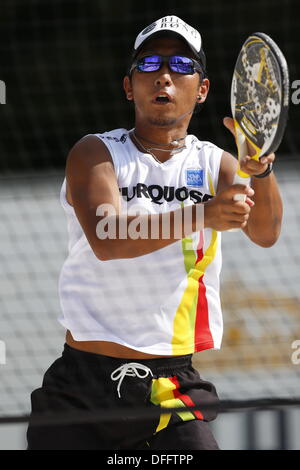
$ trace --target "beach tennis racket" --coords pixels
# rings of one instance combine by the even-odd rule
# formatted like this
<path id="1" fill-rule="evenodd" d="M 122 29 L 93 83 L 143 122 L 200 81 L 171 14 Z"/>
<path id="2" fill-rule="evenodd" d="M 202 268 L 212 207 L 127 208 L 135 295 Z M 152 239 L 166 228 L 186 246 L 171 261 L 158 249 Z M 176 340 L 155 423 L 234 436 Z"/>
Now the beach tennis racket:
<path id="1" fill-rule="evenodd" d="M 289 97 L 289 76 L 287 63 L 283 54 L 277 45 L 268 35 L 258 32 L 249 36 L 243 45 L 237 59 L 232 80 L 231 93 L 231 109 L 234 122 L 238 152 L 238 168 L 232 184 L 249 184 L 250 177 L 240 169 L 240 162 L 249 152 L 247 143 L 252 146 L 253 152 L 252 158 L 258 160 L 263 156 L 276 151 L 280 144 L 284 133 L 288 115 Z M 242 194 L 236 194 L 234 200 L 245 200 L 246 196 Z"/>

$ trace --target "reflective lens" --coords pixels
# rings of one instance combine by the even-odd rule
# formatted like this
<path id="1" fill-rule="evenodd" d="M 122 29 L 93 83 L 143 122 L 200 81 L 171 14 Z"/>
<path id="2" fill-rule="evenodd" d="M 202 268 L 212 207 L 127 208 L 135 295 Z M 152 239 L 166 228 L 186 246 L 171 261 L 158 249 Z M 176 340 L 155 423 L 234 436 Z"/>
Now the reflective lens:
<path id="1" fill-rule="evenodd" d="M 168 65 L 171 71 L 182 74 L 193 74 L 197 71 L 201 71 L 200 65 L 194 60 L 190 58 L 183 56 L 176 55 L 170 56 L 151 55 L 139 58 L 134 62 L 131 68 L 130 73 L 135 68 L 140 72 L 153 72 L 157 71 L 161 68 L 164 63 L 168 63 Z"/>
<path id="2" fill-rule="evenodd" d="M 169 66 L 172 71 L 183 74 L 193 74 L 195 70 L 194 69 L 194 64 L 192 59 L 186 57 L 180 56 L 171 56 L 169 60 Z"/>
<path id="3" fill-rule="evenodd" d="M 157 71 L 161 67 L 163 62 L 161 57 L 159 56 L 147 56 L 141 58 L 137 60 L 137 70 L 143 72 L 152 72 Z"/>

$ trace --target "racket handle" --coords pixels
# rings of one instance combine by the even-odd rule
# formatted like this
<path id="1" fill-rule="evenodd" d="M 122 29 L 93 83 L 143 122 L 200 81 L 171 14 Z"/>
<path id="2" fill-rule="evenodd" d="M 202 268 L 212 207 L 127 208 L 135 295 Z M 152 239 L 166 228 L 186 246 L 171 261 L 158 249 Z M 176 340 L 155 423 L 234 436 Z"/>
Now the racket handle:
<path id="1" fill-rule="evenodd" d="M 235 125 L 236 135 L 236 141 L 238 149 L 238 158 L 239 162 L 247 155 L 248 151 L 246 139 L 244 135 L 239 128 L 238 125 Z M 240 170 L 240 163 L 238 163 L 239 166 L 237 172 L 234 177 L 233 184 L 239 184 L 248 185 L 250 182 L 250 176 Z M 233 198 L 236 201 L 245 201 L 247 196 L 244 194 L 235 194 Z M 237 232 L 242 230 L 238 228 L 228 230 L 231 232 Z"/>
<path id="2" fill-rule="evenodd" d="M 238 169 L 236 174 L 234 178 L 233 184 L 243 184 L 247 185 L 250 181 L 250 177 L 240 169 L 240 164 L 241 160 L 245 158 L 248 154 L 248 150 L 246 138 L 237 123 L 235 121 L 236 142 L 238 150 Z M 236 200 L 245 200 L 245 195 L 241 194 L 237 194 L 234 198 Z"/>
<path id="3" fill-rule="evenodd" d="M 234 179 L 233 185 L 234 184 L 244 184 L 246 185 L 250 182 L 245 180 L 250 180 L 250 178 L 242 178 L 237 176 L 239 175 L 236 175 Z M 247 196 L 244 194 L 235 194 L 233 198 L 236 201 L 245 201 Z M 242 229 L 238 228 L 228 229 L 229 232 L 238 232 Z"/>
<path id="4" fill-rule="evenodd" d="M 250 184 L 250 178 L 249 176 L 245 177 L 243 177 L 236 173 L 234 177 L 233 184 L 237 184 L 248 185 Z M 246 199 L 246 195 L 244 194 L 235 194 L 233 198 L 236 201 L 245 201 Z"/>

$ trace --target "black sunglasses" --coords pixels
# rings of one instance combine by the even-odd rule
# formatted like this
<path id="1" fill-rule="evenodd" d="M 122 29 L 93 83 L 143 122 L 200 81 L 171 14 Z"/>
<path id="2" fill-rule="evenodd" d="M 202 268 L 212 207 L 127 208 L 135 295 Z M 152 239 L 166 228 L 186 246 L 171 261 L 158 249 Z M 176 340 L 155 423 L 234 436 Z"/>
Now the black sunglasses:
<path id="1" fill-rule="evenodd" d="M 178 55 L 167 56 L 155 55 L 151 55 L 138 58 L 133 63 L 130 69 L 130 75 L 135 68 L 139 72 L 154 72 L 159 70 L 166 63 L 168 64 L 170 71 L 181 74 L 192 74 L 203 71 L 199 63 L 195 60 L 184 56 Z"/>

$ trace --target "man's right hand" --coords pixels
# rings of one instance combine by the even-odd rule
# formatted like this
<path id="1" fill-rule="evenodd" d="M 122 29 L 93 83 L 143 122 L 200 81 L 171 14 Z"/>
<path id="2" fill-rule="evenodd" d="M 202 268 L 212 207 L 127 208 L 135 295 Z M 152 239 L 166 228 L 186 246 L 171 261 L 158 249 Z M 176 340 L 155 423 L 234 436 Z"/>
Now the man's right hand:
<path id="1" fill-rule="evenodd" d="M 248 186 L 239 184 L 235 184 L 218 193 L 214 198 L 204 204 L 204 227 L 214 229 L 218 231 L 224 231 L 236 228 L 244 228 L 247 224 L 251 209 L 254 205 L 254 201 L 250 198 L 254 195 L 254 190 Z M 234 198 L 235 194 L 245 194 L 246 198 L 245 202 L 241 201 L 235 201 Z"/>

